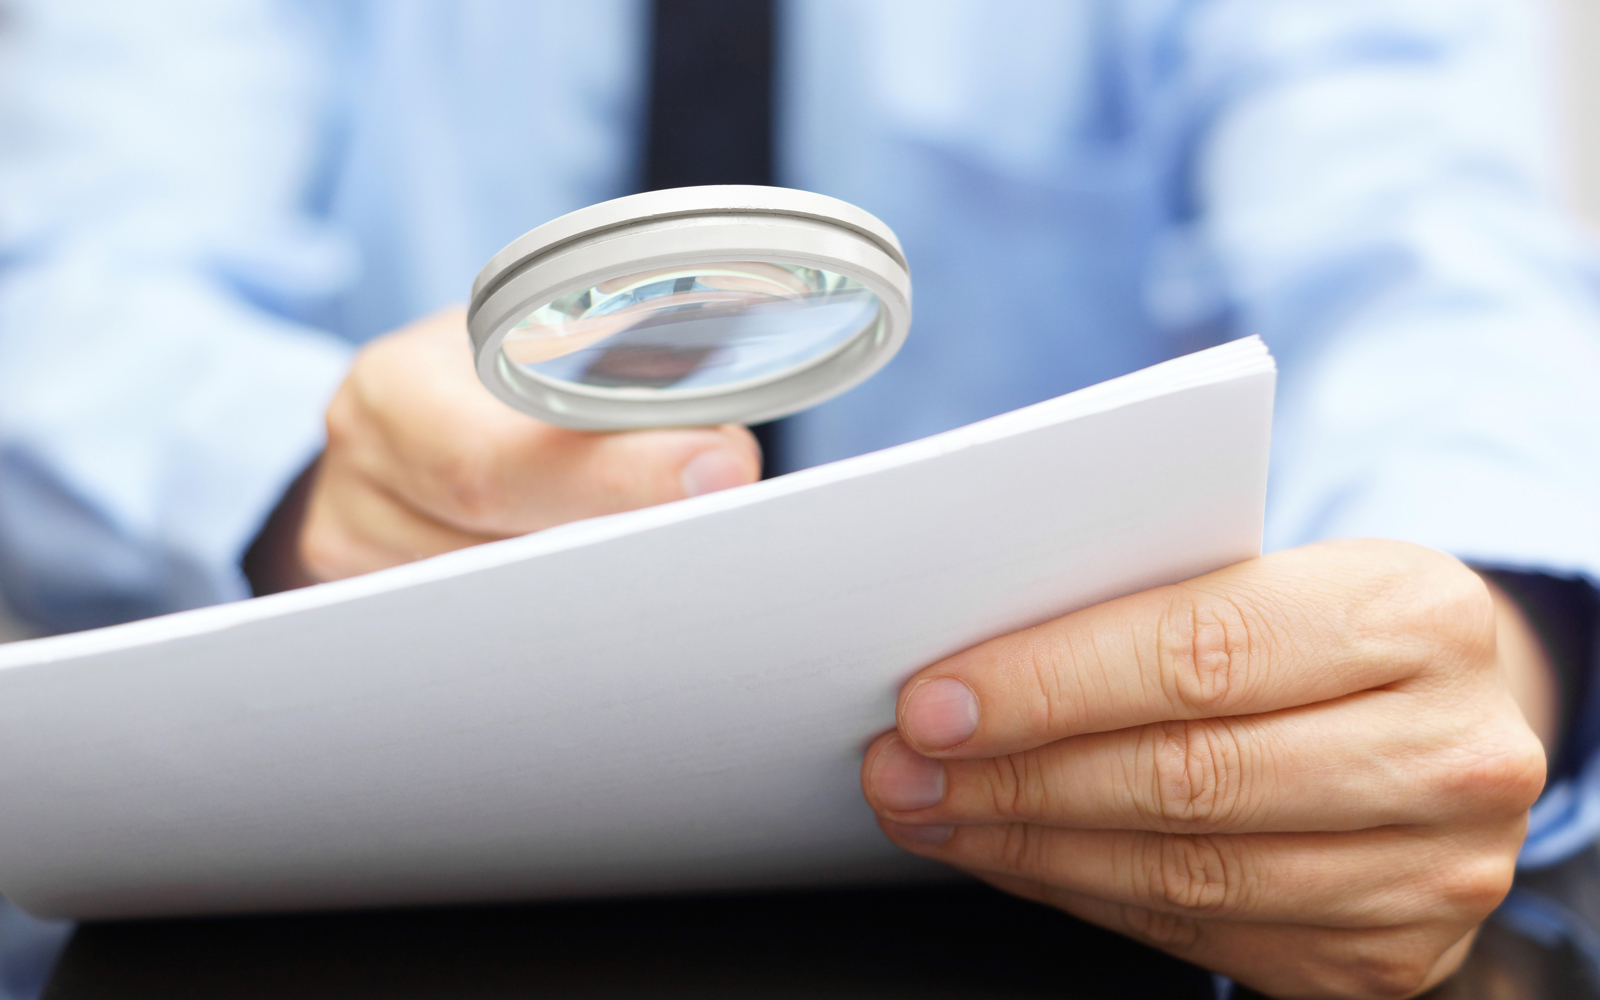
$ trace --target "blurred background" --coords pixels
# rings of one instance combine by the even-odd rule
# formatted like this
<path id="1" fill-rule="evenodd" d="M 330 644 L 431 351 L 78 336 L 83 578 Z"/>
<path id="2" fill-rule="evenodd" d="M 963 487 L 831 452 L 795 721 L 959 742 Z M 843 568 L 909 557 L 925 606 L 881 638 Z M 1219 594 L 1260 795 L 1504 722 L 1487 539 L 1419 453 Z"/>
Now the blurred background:
<path id="1" fill-rule="evenodd" d="M 0 642 L 5 642 L 27 637 L 25 630 L 14 618 L 9 615 L 4 607 L 0 605 Z"/>
<path id="2" fill-rule="evenodd" d="M 1571 205 L 1600 240 L 1600 56 L 1600 0 L 1527 0 L 1548 6 L 1553 28 L 1552 81 L 1559 103 L 1557 110 L 1565 146 L 1567 170 L 1566 185 Z M 0 604 L 0 643 L 28 637 L 27 629 Z"/>

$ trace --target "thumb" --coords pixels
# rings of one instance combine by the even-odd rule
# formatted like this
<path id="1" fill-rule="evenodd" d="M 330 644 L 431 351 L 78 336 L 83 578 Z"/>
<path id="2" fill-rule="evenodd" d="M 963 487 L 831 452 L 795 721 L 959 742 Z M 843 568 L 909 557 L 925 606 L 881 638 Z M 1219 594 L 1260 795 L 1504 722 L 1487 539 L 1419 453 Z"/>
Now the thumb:
<path id="1" fill-rule="evenodd" d="M 743 427 L 729 425 L 712 428 L 652 430 L 599 434 L 548 429 L 540 436 L 540 446 L 504 467 L 508 477 L 502 523 L 471 526 L 510 534 L 535 530 L 569 521 L 640 508 L 748 484 L 760 479 L 761 455 L 755 436 Z"/>
<path id="2" fill-rule="evenodd" d="M 733 447 L 718 445 L 698 452 L 683 465 L 679 478 L 684 497 L 692 497 L 745 485 L 759 478 L 761 461 L 758 444 L 753 464 L 747 447 Z"/>

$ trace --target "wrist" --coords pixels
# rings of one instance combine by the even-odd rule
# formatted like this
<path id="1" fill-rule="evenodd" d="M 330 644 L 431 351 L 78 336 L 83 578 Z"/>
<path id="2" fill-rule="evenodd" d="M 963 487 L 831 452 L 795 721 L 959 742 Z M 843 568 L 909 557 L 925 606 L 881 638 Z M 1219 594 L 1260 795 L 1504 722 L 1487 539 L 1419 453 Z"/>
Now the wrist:
<path id="1" fill-rule="evenodd" d="M 1479 572 L 1499 586 L 1504 595 L 1514 601 L 1539 637 L 1553 673 L 1559 706 L 1557 732 L 1551 755 L 1552 775 L 1574 774 L 1600 745 L 1596 735 L 1593 675 L 1600 651 L 1600 592 L 1582 577 L 1560 576 L 1549 573 L 1492 569 Z"/>
<path id="2" fill-rule="evenodd" d="M 1552 657 L 1536 625 L 1522 605 L 1492 574 L 1479 572 L 1494 599 L 1495 611 L 1497 656 L 1508 686 L 1529 725 L 1544 745 L 1548 757 L 1553 760 L 1558 750 L 1562 727 L 1562 691 Z"/>

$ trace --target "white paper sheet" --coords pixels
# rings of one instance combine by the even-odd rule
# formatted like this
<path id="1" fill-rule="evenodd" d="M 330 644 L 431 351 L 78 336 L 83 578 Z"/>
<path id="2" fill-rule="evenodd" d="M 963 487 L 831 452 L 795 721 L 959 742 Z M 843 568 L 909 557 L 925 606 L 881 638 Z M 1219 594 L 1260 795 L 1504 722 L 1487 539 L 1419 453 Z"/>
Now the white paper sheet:
<path id="1" fill-rule="evenodd" d="M 708 497 L 576 524 L 330 585 L 108 629 L 0 647 L 0 891 L 37 915 L 100 917 L 449 902 L 890 879 L 929 871 L 884 841 L 858 790 L 860 751 L 891 724 L 897 687 L 918 668 L 978 642 L 1113 597 L 1216 569 L 1259 553 L 1274 375 L 1265 347 L 1247 339 L 917 443 Z"/>

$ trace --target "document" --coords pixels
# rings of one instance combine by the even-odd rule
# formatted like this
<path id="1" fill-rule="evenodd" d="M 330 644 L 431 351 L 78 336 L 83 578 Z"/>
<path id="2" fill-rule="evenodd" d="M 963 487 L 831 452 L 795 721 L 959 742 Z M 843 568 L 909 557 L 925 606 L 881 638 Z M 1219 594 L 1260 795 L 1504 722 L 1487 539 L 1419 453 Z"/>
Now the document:
<path id="1" fill-rule="evenodd" d="M 111 628 L 0 646 L 0 892 L 37 915 L 99 918 L 512 900 L 921 878 L 940 870 L 889 845 L 862 798 L 858 775 L 863 748 L 892 725 L 898 687 L 918 669 L 977 643 L 1115 597 L 1186 579 L 1259 555 L 1275 373 L 1265 346 L 1251 337 L 928 439 L 729 491 L 552 529 L 341 582 Z"/>

